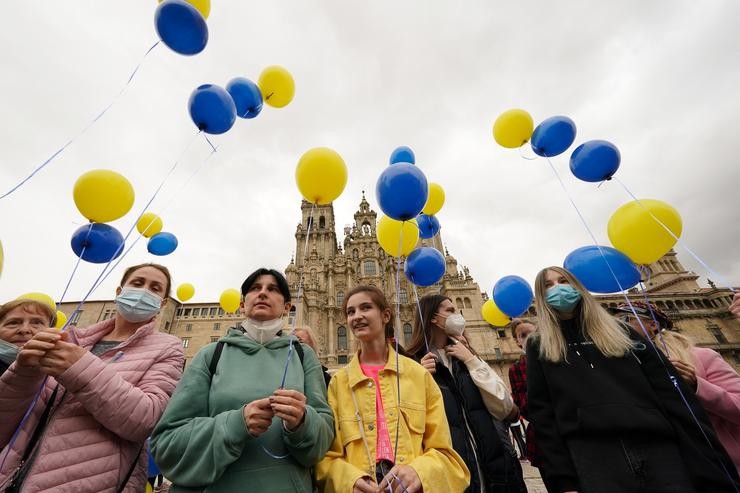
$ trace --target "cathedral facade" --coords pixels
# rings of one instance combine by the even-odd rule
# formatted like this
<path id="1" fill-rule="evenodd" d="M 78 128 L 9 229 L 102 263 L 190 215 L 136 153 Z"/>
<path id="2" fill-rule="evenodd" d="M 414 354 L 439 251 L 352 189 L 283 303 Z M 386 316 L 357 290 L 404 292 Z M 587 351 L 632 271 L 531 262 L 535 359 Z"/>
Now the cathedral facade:
<path id="1" fill-rule="evenodd" d="M 294 303 L 287 323 L 311 327 L 317 339 L 319 360 L 333 370 L 347 364 L 357 347 L 357 342 L 347 326 L 341 308 L 345 293 L 358 284 L 373 284 L 384 292 L 397 312 L 396 322 L 401 344 L 409 341 L 417 307 L 416 298 L 431 293 L 441 293 L 450 298 L 466 319 L 466 335 L 480 356 L 502 375 L 507 375 L 508 367 L 522 355 L 507 328 L 493 327 L 482 319 L 481 309 L 488 296 L 474 279 L 467 267 L 463 266 L 444 248 L 440 235 L 430 240 L 421 240 L 422 245 L 438 248 L 445 256 L 446 272 L 438 284 L 425 288 L 417 288 L 406 279 L 397 259 L 387 255 L 379 245 L 376 236 L 377 215 L 363 195 L 351 225 L 344 226 L 342 242 L 337 237 L 333 205 L 316 206 L 304 201 L 301 205 L 301 219 L 295 230 L 295 255 L 285 269 Z M 649 299 L 672 318 L 677 330 L 692 337 L 698 345 L 715 349 L 736 369 L 740 366 L 740 319 L 733 318 L 727 310 L 733 294 L 728 288 L 718 288 L 709 281 L 709 287 L 700 287 L 697 275 L 682 266 L 672 250 L 657 262 L 647 267 L 644 281 Z M 241 322 L 241 314 L 225 314 L 217 302 L 183 303 L 171 299 L 159 316 L 159 329 L 181 338 L 188 363 L 205 344 L 217 341 L 227 330 Z M 83 327 L 113 316 L 116 312 L 113 300 L 87 302 L 71 322 Z M 624 294 L 597 295 L 602 306 L 612 308 L 624 301 Z M 644 301 L 645 295 L 632 288 L 627 295 L 632 301 Z M 66 302 L 59 309 L 70 316 L 78 303 Z M 527 315 L 535 315 L 532 306 Z M 400 283 L 396 288 L 397 271 Z"/>

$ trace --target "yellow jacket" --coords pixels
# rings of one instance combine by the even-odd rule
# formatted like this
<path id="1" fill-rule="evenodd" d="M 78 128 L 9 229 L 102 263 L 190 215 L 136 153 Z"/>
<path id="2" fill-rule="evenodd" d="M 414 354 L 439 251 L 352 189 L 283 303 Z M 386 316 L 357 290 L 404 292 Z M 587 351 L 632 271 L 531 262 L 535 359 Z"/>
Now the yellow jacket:
<path id="1" fill-rule="evenodd" d="M 409 465 L 417 472 L 425 492 L 463 492 L 469 485 L 470 473 L 460 456 L 454 451 L 441 393 L 430 373 L 413 360 L 399 355 L 398 370 L 400 377 L 400 412 L 402 417 L 398 431 L 397 464 Z M 376 391 L 373 379 L 362 374 L 357 353 L 348 365 L 333 376 L 328 389 L 328 402 L 334 413 L 335 438 L 325 458 L 317 465 L 316 472 L 320 488 L 326 493 L 349 493 L 359 478 L 369 476 L 375 479 L 376 429 Z M 395 445 L 398 421 L 396 354 L 390 344 L 388 361 L 379 375 L 381 394 L 391 442 Z M 352 395 L 353 390 L 362 421 L 358 418 Z M 360 429 L 362 424 L 367 443 L 367 450 Z"/>

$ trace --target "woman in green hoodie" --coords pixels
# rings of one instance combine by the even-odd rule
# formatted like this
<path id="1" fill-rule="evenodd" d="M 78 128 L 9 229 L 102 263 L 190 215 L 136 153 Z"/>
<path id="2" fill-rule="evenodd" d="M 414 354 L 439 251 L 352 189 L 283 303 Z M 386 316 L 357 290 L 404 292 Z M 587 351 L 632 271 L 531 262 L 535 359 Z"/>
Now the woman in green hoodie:
<path id="1" fill-rule="evenodd" d="M 219 341 L 202 348 L 188 367 L 152 437 L 152 447 L 156 461 L 164 475 L 174 483 L 172 493 L 201 491 L 210 493 L 242 491 L 275 492 L 312 492 L 312 479 L 309 469 L 322 459 L 334 438 L 333 414 L 327 403 L 322 369 L 312 349 L 283 334 L 284 316 L 290 309 L 290 291 L 285 278 L 278 271 L 261 268 L 252 273 L 243 283 L 241 308 L 246 318 L 239 328 L 233 328 Z"/>

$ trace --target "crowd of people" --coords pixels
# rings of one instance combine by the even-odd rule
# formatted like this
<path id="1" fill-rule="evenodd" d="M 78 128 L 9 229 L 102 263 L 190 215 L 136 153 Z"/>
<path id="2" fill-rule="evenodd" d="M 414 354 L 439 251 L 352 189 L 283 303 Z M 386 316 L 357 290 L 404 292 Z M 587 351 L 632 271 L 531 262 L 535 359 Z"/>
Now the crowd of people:
<path id="1" fill-rule="evenodd" d="M 291 292 L 283 274 L 263 267 L 250 274 L 241 286 L 243 321 L 218 341 L 203 347 L 185 369 L 181 340 L 156 330 L 157 317 L 172 290 L 169 270 L 158 264 L 142 264 L 127 268 L 116 291 L 116 316 L 85 328 L 54 329 L 56 311 L 41 301 L 19 298 L 0 307 L 0 492 L 142 492 L 168 478 L 172 492 L 269 492 L 414 493 L 423 492 L 526 493 L 520 456 L 539 469 L 548 492 L 696 492 L 737 492 L 740 484 L 740 376 L 713 350 L 696 346 L 690 338 L 673 330 L 671 320 L 652 303 L 627 303 L 608 313 L 570 272 L 555 266 L 539 272 L 534 285 L 537 318 L 513 319 L 509 331 L 523 353 L 509 370 L 509 386 L 478 354 L 466 335 L 466 321 L 447 296 L 434 294 L 420 298 L 410 341 L 405 347 L 395 339 L 393 310 L 384 293 L 374 286 L 357 285 L 344 297 L 342 310 L 359 346 L 352 360 L 332 375 L 319 361 L 311 327 L 290 330 L 284 321 L 291 308 Z M 740 318 L 740 294 L 736 294 L 729 311 Z"/>

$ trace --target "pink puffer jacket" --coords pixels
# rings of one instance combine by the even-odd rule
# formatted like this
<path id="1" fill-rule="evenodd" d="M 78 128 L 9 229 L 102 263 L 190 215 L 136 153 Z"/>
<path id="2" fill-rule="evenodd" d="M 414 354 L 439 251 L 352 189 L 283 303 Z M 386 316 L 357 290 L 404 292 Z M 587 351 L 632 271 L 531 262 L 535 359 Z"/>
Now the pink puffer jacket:
<path id="1" fill-rule="evenodd" d="M 139 454 L 141 447 L 161 416 L 181 375 L 184 359 L 181 343 L 177 337 L 157 332 L 151 322 L 139 328 L 128 340 L 98 357 L 89 352 L 56 379 L 49 377 L 38 401 L 6 457 L 9 442 L 24 414 L 32 402 L 44 378 L 42 372 L 13 364 L 0 378 L 0 462 L 5 458 L 0 474 L 0 492 L 16 470 L 34 430 L 55 387 L 60 384 L 54 407 L 32 463 L 21 489 L 22 493 L 51 492 L 116 492 L 135 460 L 137 464 L 124 492 L 144 492 L 146 479 L 146 450 Z M 71 339 L 88 350 L 114 328 L 114 318 L 83 329 L 72 329 Z"/>

